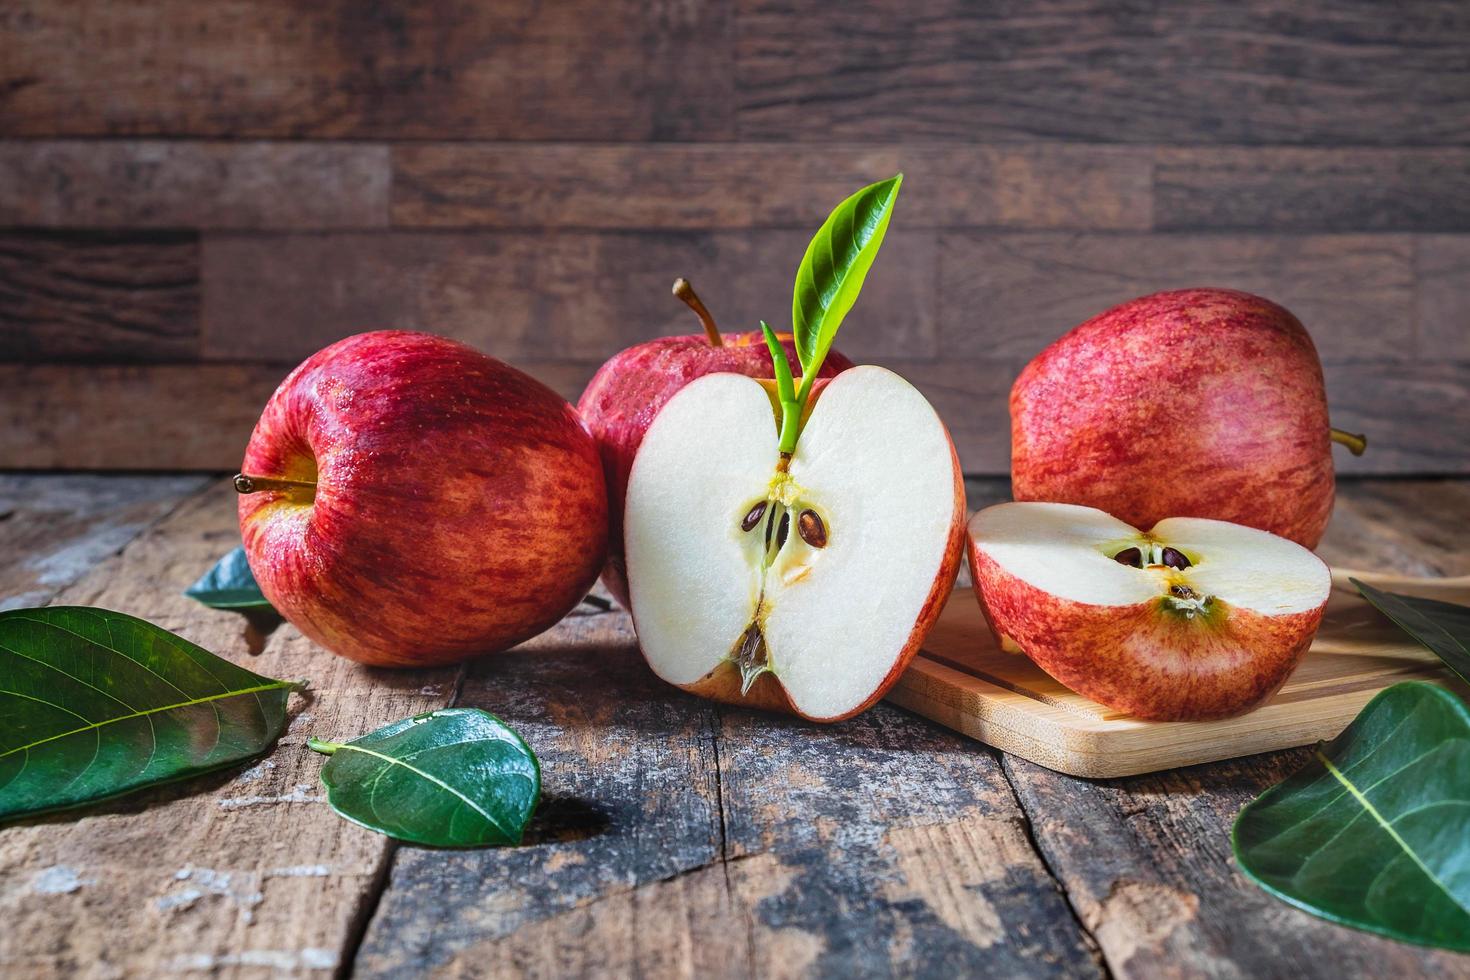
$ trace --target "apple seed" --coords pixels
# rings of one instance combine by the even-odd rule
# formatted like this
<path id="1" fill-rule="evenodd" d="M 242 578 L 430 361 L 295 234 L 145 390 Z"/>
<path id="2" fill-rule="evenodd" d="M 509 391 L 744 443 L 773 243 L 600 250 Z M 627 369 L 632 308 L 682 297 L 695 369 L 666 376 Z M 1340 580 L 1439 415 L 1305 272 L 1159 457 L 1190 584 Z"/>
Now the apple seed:
<path id="1" fill-rule="evenodd" d="M 740 525 L 742 531 L 747 532 L 751 530 L 757 525 L 764 514 L 767 507 L 767 501 L 763 500 L 753 506 L 747 513 L 742 520 Z"/>
<path id="2" fill-rule="evenodd" d="M 1197 593 L 1186 585 L 1180 584 L 1176 584 L 1170 587 L 1171 595 L 1183 599 L 1194 599 L 1198 597 Z"/>
<path id="3" fill-rule="evenodd" d="M 810 546 L 814 548 L 824 548 L 827 543 L 827 533 L 824 523 L 818 514 L 813 510 L 808 508 L 801 512 L 798 519 L 798 532 L 803 540 Z"/>
<path id="4" fill-rule="evenodd" d="M 1133 567 L 1138 568 L 1142 568 L 1142 554 L 1140 548 L 1136 547 L 1130 547 L 1117 553 L 1113 557 L 1116 562 Z"/>
<path id="5" fill-rule="evenodd" d="M 790 527 L 789 511 L 783 513 L 777 534 L 776 549 L 778 552 L 783 548 L 788 536 Z"/>
<path id="6" fill-rule="evenodd" d="M 1174 569 L 1181 570 L 1189 568 L 1192 564 L 1186 556 L 1177 550 L 1171 547 L 1164 547 L 1162 551 L 1161 560 L 1162 564 Z"/>

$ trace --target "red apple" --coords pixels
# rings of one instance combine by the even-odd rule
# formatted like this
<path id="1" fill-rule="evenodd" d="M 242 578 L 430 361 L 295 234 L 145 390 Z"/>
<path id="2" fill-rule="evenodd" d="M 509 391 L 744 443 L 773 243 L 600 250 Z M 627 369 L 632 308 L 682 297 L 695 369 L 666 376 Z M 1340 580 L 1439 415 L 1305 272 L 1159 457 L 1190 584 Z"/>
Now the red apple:
<path id="1" fill-rule="evenodd" d="M 252 435 L 238 480 L 240 527 L 249 564 L 264 594 L 281 614 L 322 647 L 354 660 L 384 667 L 440 664 L 509 647 L 551 626 L 582 599 L 604 562 L 608 506 L 596 447 L 569 404 L 534 378 L 458 342 L 417 332 L 385 331 L 351 336 L 311 356 L 288 376 L 273 395 Z"/>
<path id="2" fill-rule="evenodd" d="M 1321 366 L 1313 343 L 1300 322 L 1284 308 L 1260 297 L 1232 290 L 1202 288 L 1152 294 L 1115 307 L 1071 330 L 1041 353 L 1021 373 L 1011 391 L 1013 494 L 1017 500 L 1066 502 L 1094 506 L 1135 526 L 1149 527 L 1170 516 L 1207 517 L 1249 525 L 1315 548 L 1329 520 L 1334 499 L 1333 439 L 1362 452 L 1362 439 L 1330 429 Z"/>
<path id="3" fill-rule="evenodd" d="M 1306 548 L 1284 538 L 1240 525 L 1202 518 L 1169 518 L 1145 533 L 1094 508 L 1054 503 L 1004 503 L 981 510 L 969 523 L 969 560 L 976 593 L 1001 646 L 1021 650 L 1056 680 L 1108 707 L 1152 720 L 1203 720 L 1237 715 L 1258 705 L 1278 690 L 1305 654 L 1321 621 L 1332 585 L 1328 567 Z"/>
<path id="4" fill-rule="evenodd" d="M 766 386 L 745 376 L 718 373 L 698 379 L 676 394 L 649 427 L 629 476 L 625 527 L 632 618 L 645 659 L 659 677 L 697 695 L 735 704 L 790 712 L 815 721 L 839 721 L 870 707 L 893 685 L 921 646 L 951 591 L 963 550 L 965 500 L 962 473 L 946 428 L 928 401 L 901 377 L 879 366 L 852 367 L 829 382 L 816 382 L 793 454 L 781 455 L 778 411 Z"/>
<path id="5" fill-rule="evenodd" d="M 735 373 L 758 379 L 773 379 L 771 356 L 759 331 L 721 335 L 685 280 L 675 282 L 675 294 L 689 302 L 705 323 L 706 334 L 663 337 L 628 348 L 611 357 L 596 373 L 579 399 L 578 411 L 596 441 L 604 467 L 609 503 L 609 547 L 603 583 L 626 609 L 628 600 L 623 523 L 627 481 L 634 457 L 652 420 L 673 395 L 696 378 L 713 373 Z M 832 377 L 854 364 L 835 349 L 829 353 L 817 376 Z M 795 362 L 796 352 L 790 334 L 777 334 L 788 358 Z"/>

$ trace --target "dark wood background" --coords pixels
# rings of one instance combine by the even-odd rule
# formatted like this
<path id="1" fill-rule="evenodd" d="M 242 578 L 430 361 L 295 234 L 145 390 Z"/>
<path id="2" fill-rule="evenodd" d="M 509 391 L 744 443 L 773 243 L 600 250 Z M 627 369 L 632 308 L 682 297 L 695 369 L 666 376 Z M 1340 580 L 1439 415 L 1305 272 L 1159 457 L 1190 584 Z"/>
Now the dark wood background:
<path id="1" fill-rule="evenodd" d="M 909 175 L 886 249 L 838 345 L 856 358 L 891 364 L 928 392 L 954 431 L 967 472 L 1006 471 L 1006 393 L 1018 367 L 1066 328 L 1118 301 L 1163 287 L 1216 283 L 1258 291 L 1291 307 L 1309 326 L 1324 357 L 1336 424 L 1369 432 L 1373 450 L 1343 470 L 1381 473 L 1470 473 L 1470 5 L 1458 0 L 1197 3 L 1016 0 L 1007 3 L 735 0 L 371 3 L 360 0 L 9 0 L 0 6 L 0 467 L 234 468 L 263 400 L 295 361 L 356 330 L 405 326 L 452 334 L 526 368 L 573 399 L 596 366 L 619 347 L 696 325 L 667 290 L 676 275 L 691 277 L 728 331 L 789 317 L 790 280 L 807 238 L 830 206 L 861 184 L 902 169 Z"/>

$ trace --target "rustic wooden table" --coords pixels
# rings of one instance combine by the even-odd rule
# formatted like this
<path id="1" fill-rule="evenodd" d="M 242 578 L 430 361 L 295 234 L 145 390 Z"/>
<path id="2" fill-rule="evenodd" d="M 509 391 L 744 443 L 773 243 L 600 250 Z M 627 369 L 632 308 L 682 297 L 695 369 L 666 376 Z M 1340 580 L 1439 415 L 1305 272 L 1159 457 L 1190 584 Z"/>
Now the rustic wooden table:
<path id="1" fill-rule="evenodd" d="M 224 480 L 191 476 L 96 476 L 0 474 L 0 607 L 52 603 L 99 605 L 143 616 L 270 676 L 311 679 L 310 696 L 293 698 L 290 731 L 264 761 L 89 809 L 0 828 L 0 976 L 143 976 L 193 972 L 237 976 L 321 972 L 366 975 L 714 976 L 877 975 L 1379 976 L 1470 975 L 1470 958 L 1406 946 L 1328 924 L 1269 898 L 1242 879 L 1231 859 L 1228 828 L 1242 804 L 1304 763 L 1301 749 L 1117 781 L 1085 782 L 1009 757 L 885 704 L 831 728 L 714 705 L 660 684 L 641 664 L 626 615 L 584 607 L 523 648 L 453 669 L 401 673 L 366 669 L 320 652 L 286 624 L 274 628 L 197 606 L 180 591 L 237 541 L 233 494 Z M 486 707 L 519 728 L 543 761 L 545 798 L 523 848 L 464 852 L 401 846 L 335 817 L 326 807 L 306 736 L 353 737 L 391 720 L 450 703 Z M 1420 480 L 1345 482 L 1324 554 L 1330 561 L 1423 574 L 1470 572 L 1462 522 L 1470 507 L 1470 482 Z M 971 481 L 972 507 L 1006 496 L 1005 481 Z"/>

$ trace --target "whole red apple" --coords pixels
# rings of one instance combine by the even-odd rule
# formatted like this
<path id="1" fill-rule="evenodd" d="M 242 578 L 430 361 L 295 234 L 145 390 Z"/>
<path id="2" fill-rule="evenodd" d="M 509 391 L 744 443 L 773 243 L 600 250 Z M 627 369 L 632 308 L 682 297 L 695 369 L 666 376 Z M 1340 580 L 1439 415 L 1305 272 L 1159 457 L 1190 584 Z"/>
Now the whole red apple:
<path id="1" fill-rule="evenodd" d="M 320 645 L 350 659 L 383 667 L 440 664 L 511 646 L 550 627 L 583 598 L 605 561 L 607 498 L 595 445 L 568 403 L 532 377 L 460 343 L 423 333 L 384 331 L 351 336 L 313 355 L 293 371 L 274 393 L 252 435 L 237 482 L 240 526 L 249 564 L 264 594 L 282 615 Z"/>
<path id="2" fill-rule="evenodd" d="M 1200 288 L 1154 294 L 1127 302 L 1085 322 L 1057 340 L 1027 365 L 1010 391 L 1013 494 L 1016 500 L 1073 503 L 1096 507 L 1132 525 L 1147 528 L 1168 517 L 1205 517 L 1252 526 L 1315 548 L 1330 518 L 1334 497 L 1333 439 L 1361 453 L 1363 439 L 1330 429 L 1321 365 L 1314 345 L 1299 320 L 1283 307 L 1254 295 L 1226 289 Z"/>
<path id="3" fill-rule="evenodd" d="M 609 507 L 608 562 L 603 574 L 603 583 L 626 609 L 628 601 L 623 524 L 627 480 L 637 451 L 652 420 L 673 395 L 696 378 L 715 373 L 735 373 L 758 379 L 773 379 L 771 356 L 759 331 L 722 335 L 683 279 L 675 283 L 675 294 L 688 301 L 705 322 L 706 334 L 658 338 L 621 351 L 603 364 L 579 398 L 578 411 L 597 443 L 605 473 Z M 817 375 L 830 378 L 854 365 L 847 357 L 833 349 Z M 777 334 L 789 360 L 797 361 L 791 334 Z"/>

